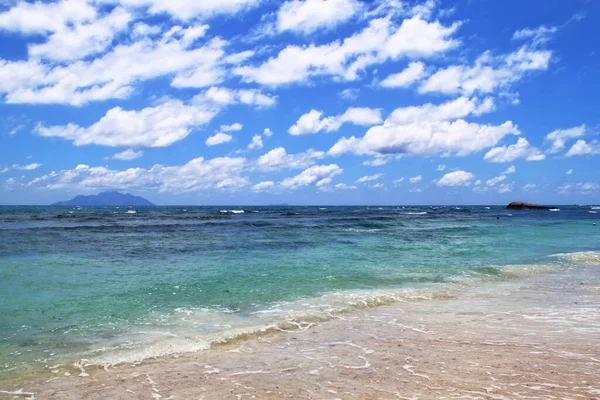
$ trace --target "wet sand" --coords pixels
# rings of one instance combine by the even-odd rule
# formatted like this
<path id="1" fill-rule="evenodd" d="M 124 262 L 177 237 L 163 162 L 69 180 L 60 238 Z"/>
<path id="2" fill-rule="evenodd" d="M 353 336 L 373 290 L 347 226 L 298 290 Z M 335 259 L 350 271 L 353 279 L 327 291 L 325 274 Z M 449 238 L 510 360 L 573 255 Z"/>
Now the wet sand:
<path id="1" fill-rule="evenodd" d="M 452 291 L 447 298 L 406 302 L 352 312 L 318 324 L 305 324 L 298 330 L 258 335 L 224 344 L 207 351 L 159 358 L 136 364 L 123 364 L 107 368 L 63 369 L 17 381 L 0 383 L 0 398 L 71 399 L 463 399 L 600 399 L 600 267 L 588 264 L 574 270 L 540 275 L 524 279 L 481 284 L 478 288 Z"/>

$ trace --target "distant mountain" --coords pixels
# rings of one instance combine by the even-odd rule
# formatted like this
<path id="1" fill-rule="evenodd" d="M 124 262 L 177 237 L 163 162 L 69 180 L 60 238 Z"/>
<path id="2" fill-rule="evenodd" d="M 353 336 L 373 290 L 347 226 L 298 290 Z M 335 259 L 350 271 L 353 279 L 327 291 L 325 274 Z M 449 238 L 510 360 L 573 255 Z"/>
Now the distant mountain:
<path id="1" fill-rule="evenodd" d="M 113 191 L 109 192 L 102 192 L 96 195 L 79 195 L 70 200 L 57 202 L 51 205 L 58 206 L 154 206 L 154 204 L 147 200 L 139 196 L 135 196 L 127 193 L 121 193 Z"/>

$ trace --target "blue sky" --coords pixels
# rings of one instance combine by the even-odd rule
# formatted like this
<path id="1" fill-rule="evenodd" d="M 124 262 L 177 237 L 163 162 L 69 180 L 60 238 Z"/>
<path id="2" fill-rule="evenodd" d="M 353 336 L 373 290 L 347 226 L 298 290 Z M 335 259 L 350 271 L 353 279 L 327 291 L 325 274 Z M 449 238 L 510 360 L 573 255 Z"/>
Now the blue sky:
<path id="1" fill-rule="evenodd" d="M 600 89 L 600 3 L 592 1 L 511 1 L 287 0 L 65 0 L 42 2 L 0 0 L 0 204 L 45 204 L 83 194 L 115 189 L 144 196 L 158 204 L 502 204 L 516 199 L 558 204 L 600 203 L 600 120 L 598 96 Z"/>

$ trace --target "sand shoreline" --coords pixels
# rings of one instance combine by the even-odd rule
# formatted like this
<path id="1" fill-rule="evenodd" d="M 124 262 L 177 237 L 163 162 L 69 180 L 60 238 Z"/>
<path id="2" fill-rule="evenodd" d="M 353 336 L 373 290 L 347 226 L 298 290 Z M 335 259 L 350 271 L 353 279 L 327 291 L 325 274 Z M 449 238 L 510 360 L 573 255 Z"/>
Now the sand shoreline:
<path id="1" fill-rule="evenodd" d="M 252 398 L 379 399 L 473 398 L 494 399 L 600 398 L 600 279 L 596 265 L 578 266 L 577 277 L 566 271 L 499 283 L 486 283 L 453 299 L 407 302 L 354 312 L 298 331 L 267 334 L 218 346 L 208 351 L 162 357 L 137 364 L 122 364 L 106 370 L 95 368 L 59 372 L 35 379 L 5 382 L 0 387 L 0 398 L 121 399 L 234 399 Z"/>

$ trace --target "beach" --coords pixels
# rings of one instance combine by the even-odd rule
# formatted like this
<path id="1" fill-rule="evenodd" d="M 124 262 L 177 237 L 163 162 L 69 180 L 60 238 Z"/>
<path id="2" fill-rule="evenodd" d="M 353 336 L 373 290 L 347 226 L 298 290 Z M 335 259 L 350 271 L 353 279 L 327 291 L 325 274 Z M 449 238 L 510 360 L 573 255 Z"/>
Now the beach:
<path id="1" fill-rule="evenodd" d="M 299 329 L 262 334 L 236 339 L 207 351 L 169 356 L 106 368 L 62 368 L 31 381 L 13 382 L 6 390 L 14 393 L 5 397 L 77 399 L 81 398 L 172 399 L 312 398 L 317 399 L 426 399 L 430 398 L 495 399 L 600 398 L 600 392 L 600 281 L 597 264 L 588 263 L 577 267 L 578 282 L 572 281 L 574 271 L 555 272 L 499 283 L 486 283 L 477 288 L 458 288 L 439 295 L 438 299 L 416 299 L 391 305 L 356 311 L 319 324 L 307 324 Z"/>
<path id="2" fill-rule="evenodd" d="M 55 219 L 66 210 L 46 210 L 49 220 L 31 220 L 32 210 L 20 213 L 21 222 L 1 232 L 17 243 L 33 230 L 53 245 L 51 255 L 40 240 L 34 247 L 46 264 L 18 253 L 19 246 L 3 247 L 3 274 L 12 280 L 11 294 L 31 289 L 39 279 L 39 294 L 12 298 L 21 304 L 3 304 L 2 371 L 0 398 L 71 399 L 307 398 L 320 399 L 438 398 L 493 399 L 600 398 L 600 252 L 596 251 L 598 231 L 590 222 L 590 206 L 551 212 L 507 212 L 500 208 L 360 208 L 329 210 L 320 208 L 234 212 L 206 209 L 196 210 L 192 223 L 186 220 L 175 227 L 170 223 L 186 214 L 181 210 L 137 211 L 69 210 L 80 217 Z M 61 248 L 55 232 L 65 235 L 87 235 L 96 239 Z M 185 240 L 196 243 L 200 235 L 219 247 L 185 252 Z M 222 239 L 242 230 L 248 241 L 229 243 Z M 191 295 L 190 276 L 208 271 L 215 275 L 203 275 Z M 150 230 L 161 237 L 156 250 L 147 247 Z M 55 274 L 51 285 L 41 281 L 45 267 Z M 27 275 L 16 273 L 26 264 L 38 268 Z M 108 240 L 114 247 L 108 254 L 100 244 Z M 149 265 L 141 275 L 141 260 Z M 207 267 L 214 256 L 216 268 Z M 153 286 L 143 281 L 150 275 Z M 190 263 L 190 253 L 199 259 Z M 178 250 L 166 255 L 164 249 Z"/>

